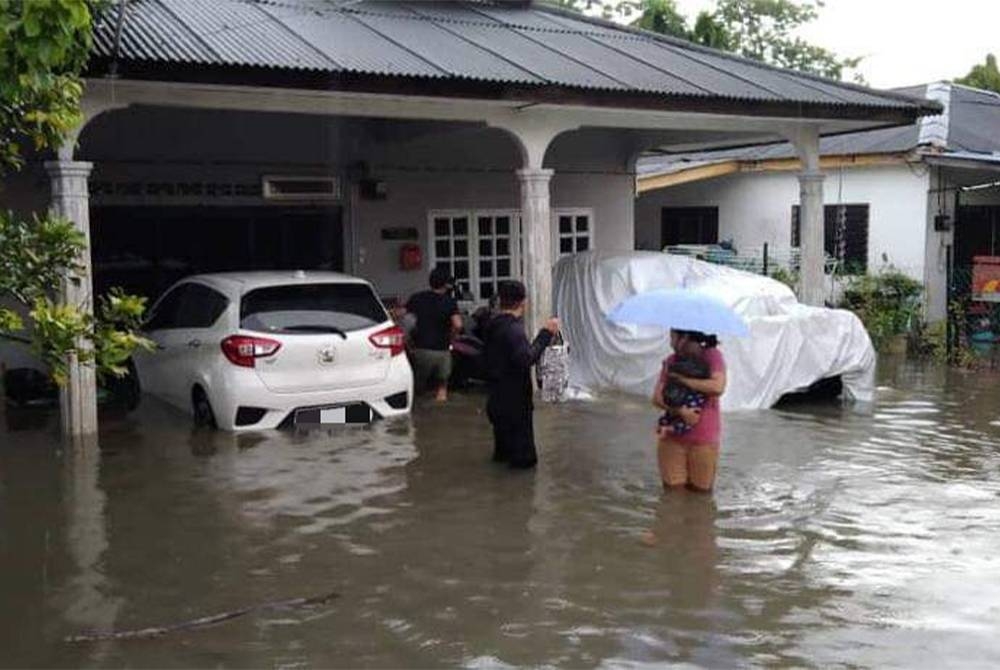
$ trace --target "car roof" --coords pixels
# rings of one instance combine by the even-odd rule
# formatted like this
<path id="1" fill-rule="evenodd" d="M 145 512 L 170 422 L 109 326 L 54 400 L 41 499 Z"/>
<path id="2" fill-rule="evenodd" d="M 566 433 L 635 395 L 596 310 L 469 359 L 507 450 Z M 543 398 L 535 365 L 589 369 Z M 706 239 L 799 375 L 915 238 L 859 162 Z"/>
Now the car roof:
<path id="1" fill-rule="evenodd" d="M 189 276 L 177 283 L 182 283 L 194 281 L 228 291 L 247 292 L 258 288 L 289 285 L 333 283 L 371 285 L 366 280 L 346 274 L 326 271 L 301 271 L 287 270 L 285 271 L 253 271 L 212 273 Z"/>

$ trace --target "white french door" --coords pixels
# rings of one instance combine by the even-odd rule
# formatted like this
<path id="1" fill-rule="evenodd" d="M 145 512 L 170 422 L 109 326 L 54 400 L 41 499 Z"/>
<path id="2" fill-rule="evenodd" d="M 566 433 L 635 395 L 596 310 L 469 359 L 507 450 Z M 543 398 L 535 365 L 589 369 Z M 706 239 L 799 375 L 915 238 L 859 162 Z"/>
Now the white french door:
<path id="1" fill-rule="evenodd" d="M 523 276 L 520 255 L 520 219 L 518 210 L 434 210 L 428 214 L 431 245 L 430 267 L 444 267 L 455 277 L 459 289 L 465 297 L 477 301 L 487 300 L 495 295 L 498 283 L 507 279 L 519 279 Z"/>
<path id="2" fill-rule="evenodd" d="M 471 210 L 433 210 L 428 213 L 428 224 L 430 244 L 430 267 L 445 267 L 456 279 L 459 290 L 467 298 L 478 302 L 487 300 L 495 295 L 499 282 L 508 279 L 522 279 L 524 275 L 523 240 L 519 210 L 501 210 L 475 209 Z M 552 257 L 554 263 L 564 256 L 593 249 L 593 210 L 583 208 L 561 208 L 552 210 Z"/>

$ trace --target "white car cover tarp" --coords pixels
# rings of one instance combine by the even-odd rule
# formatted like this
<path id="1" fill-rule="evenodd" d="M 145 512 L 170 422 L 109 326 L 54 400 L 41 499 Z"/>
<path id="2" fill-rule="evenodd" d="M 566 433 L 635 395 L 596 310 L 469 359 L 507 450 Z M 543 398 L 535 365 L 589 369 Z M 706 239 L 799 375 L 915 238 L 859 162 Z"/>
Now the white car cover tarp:
<path id="1" fill-rule="evenodd" d="M 571 343 L 570 385 L 577 390 L 615 389 L 650 397 L 670 343 L 663 329 L 615 324 L 605 317 L 620 302 L 631 295 L 658 288 L 688 288 L 706 292 L 722 300 L 748 321 L 750 337 L 720 339 L 727 365 L 728 387 L 721 404 L 725 411 L 771 408 L 784 394 L 803 390 L 819 380 L 841 375 L 847 397 L 868 403 L 873 398 L 876 355 L 870 339 L 860 320 L 852 312 L 801 305 L 787 286 L 768 278 L 689 258 L 656 252 L 590 252 L 565 258 L 556 265 L 554 290 L 556 313 L 562 319 L 567 342 Z"/>

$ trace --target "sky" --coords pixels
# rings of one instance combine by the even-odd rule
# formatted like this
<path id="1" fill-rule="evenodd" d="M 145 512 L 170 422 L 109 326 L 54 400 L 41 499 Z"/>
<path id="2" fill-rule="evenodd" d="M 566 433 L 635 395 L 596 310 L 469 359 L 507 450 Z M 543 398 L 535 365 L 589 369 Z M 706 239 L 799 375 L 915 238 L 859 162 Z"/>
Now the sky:
<path id="1" fill-rule="evenodd" d="M 827 0 L 818 20 L 802 29 L 801 35 L 809 41 L 829 49 L 842 56 L 865 56 L 859 68 L 870 86 L 885 88 L 919 84 L 965 76 L 974 64 L 983 62 L 987 53 L 993 52 L 1000 58 L 1000 0 L 948 0 L 933 2 L 922 0 Z M 700 11 L 715 6 L 713 0 L 677 0 L 677 5 L 686 16 L 693 17 Z"/>

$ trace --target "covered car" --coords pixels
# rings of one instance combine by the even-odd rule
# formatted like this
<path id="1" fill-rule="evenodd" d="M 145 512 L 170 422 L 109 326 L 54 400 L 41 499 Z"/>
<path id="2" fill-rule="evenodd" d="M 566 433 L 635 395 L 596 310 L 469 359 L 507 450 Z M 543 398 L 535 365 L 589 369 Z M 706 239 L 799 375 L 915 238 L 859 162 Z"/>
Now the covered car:
<path id="1" fill-rule="evenodd" d="M 606 317 L 623 299 L 644 291 L 663 288 L 689 288 L 709 293 L 733 308 L 749 324 L 750 337 L 721 339 L 721 346 L 727 363 L 729 386 L 721 402 L 726 411 L 769 408 L 787 394 L 804 391 L 820 381 L 840 377 L 846 397 L 867 402 L 873 398 L 876 361 L 875 349 L 861 321 L 850 311 L 810 307 L 799 303 L 789 287 L 769 278 L 690 258 L 657 252 L 590 252 L 563 258 L 555 268 L 555 305 L 571 350 L 570 379 L 572 387 L 586 391 L 614 389 L 645 396 L 651 395 L 664 358 L 669 352 L 669 340 L 662 329 L 611 323 Z"/>

